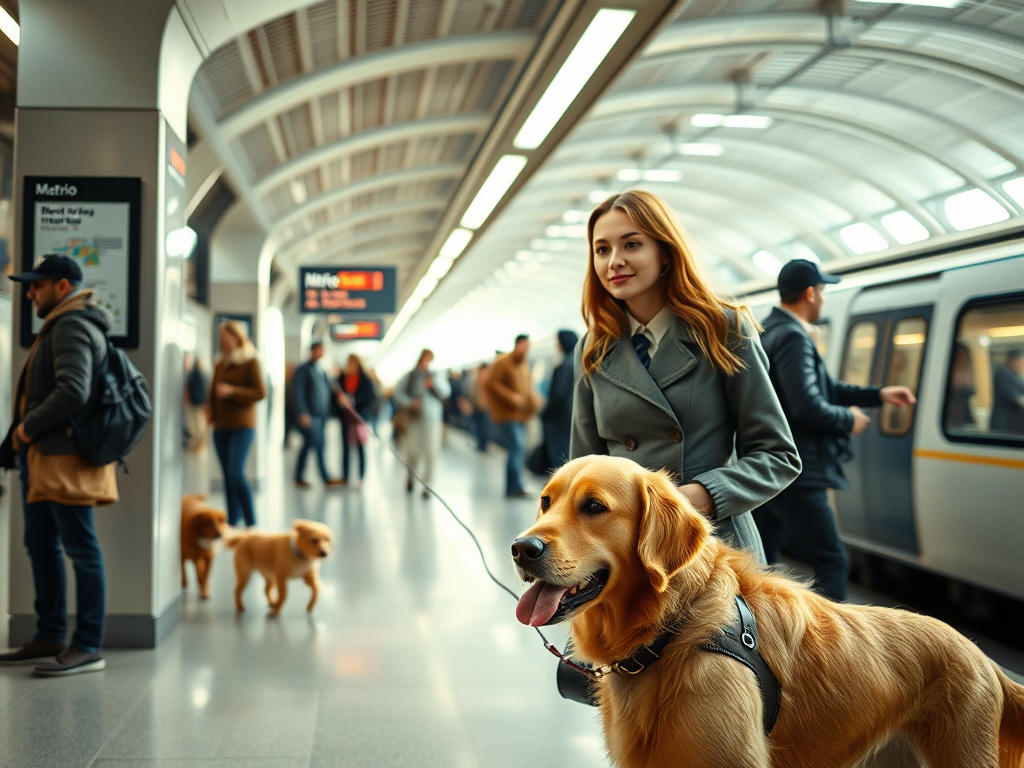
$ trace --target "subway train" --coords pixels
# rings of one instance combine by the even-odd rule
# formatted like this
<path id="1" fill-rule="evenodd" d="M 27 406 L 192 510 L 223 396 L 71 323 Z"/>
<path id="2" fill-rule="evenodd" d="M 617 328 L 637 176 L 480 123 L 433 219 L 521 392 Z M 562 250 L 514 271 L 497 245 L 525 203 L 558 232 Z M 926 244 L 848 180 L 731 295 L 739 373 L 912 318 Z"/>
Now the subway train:
<path id="1" fill-rule="evenodd" d="M 973 585 L 1024 601 L 1024 422 L 1024 413 L 1008 408 L 998 396 L 1024 364 L 1014 361 L 1015 352 L 1024 350 L 1024 238 L 843 275 L 843 282 L 828 288 L 816 342 L 833 376 L 858 385 L 907 385 L 917 394 L 917 406 L 901 409 L 884 406 L 874 410 L 867 432 L 852 438 L 853 459 L 844 466 L 851 489 L 834 493 L 839 527 L 854 564 L 873 561 L 904 564 L 948 578 L 951 585 Z M 779 300 L 776 292 L 746 296 L 746 302 L 761 320 Z"/>

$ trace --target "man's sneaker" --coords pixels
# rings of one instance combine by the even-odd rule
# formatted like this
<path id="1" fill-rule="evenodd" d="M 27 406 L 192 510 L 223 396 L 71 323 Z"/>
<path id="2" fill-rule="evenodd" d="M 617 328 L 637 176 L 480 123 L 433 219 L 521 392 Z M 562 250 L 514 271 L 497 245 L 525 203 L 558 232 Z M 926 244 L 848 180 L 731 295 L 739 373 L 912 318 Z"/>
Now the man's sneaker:
<path id="1" fill-rule="evenodd" d="M 54 658 L 65 649 L 64 643 L 31 640 L 17 650 L 0 654 L 0 665 L 4 666 L 26 664 L 41 659 Z"/>
<path id="2" fill-rule="evenodd" d="M 53 676 L 65 676 L 79 673 L 99 671 L 105 668 L 105 661 L 100 653 L 90 653 L 74 647 L 70 647 L 57 655 L 54 661 L 36 665 L 33 671 L 33 675 L 46 677 Z"/>

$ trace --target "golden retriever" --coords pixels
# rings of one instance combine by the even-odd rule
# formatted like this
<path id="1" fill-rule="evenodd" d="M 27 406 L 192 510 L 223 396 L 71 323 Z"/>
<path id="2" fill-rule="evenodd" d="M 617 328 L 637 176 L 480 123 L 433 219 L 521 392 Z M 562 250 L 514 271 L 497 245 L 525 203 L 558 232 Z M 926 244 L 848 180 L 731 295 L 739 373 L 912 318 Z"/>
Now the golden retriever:
<path id="1" fill-rule="evenodd" d="M 188 588 L 186 561 L 192 561 L 195 567 L 201 598 L 206 600 L 210 597 L 208 585 L 210 571 L 217 549 L 217 541 L 222 535 L 223 530 L 227 523 L 227 517 L 224 511 L 210 507 L 204 503 L 205 495 L 193 494 L 182 497 L 181 518 L 181 568 L 182 588 Z"/>
<path id="2" fill-rule="evenodd" d="M 271 607 L 270 615 L 278 616 L 287 596 L 287 580 L 301 577 L 313 592 L 306 610 L 311 613 L 317 601 L 320 585 L 318 575 L 320 561 L 329 555 L 333 539 L 331 530 L 325 524 L 301 519 L 294 522 L 292 532 L 276 533 L 248 532 L 226 537 L 226 545 L 234 550 L 234 563 L 236 574 L 235 603 L 239 613 L 245 610 L 241 596 L 253 570 L 258 570 L 266 580 L 265 592 Z"/>
<path id="3" fill-rule="evenodd" d="M 685 502 L 666 473 L 653 473 L 626 459 L 591 456 L 573 460 L 556 473 L 542 491 L 539 518 L 511 547 L 520 577 L 533 583 L 516 607 L 519 621 L 536 626 L 569 620 L 577 656 L 599 668 L 630 656 L 668 626 L 679 627 L 658 661 L 638 675 L 609 674 L 597 683 L 607 748 L 614 763 L 625 768 L 846 768 L 893 739 L 906 739 L 932 768 L 1020 768 L 1024 754 L 1024 688 L 1011 681 L 968 640 L 938 620 L 894 609 L 833 603 L 789 579 L 760 568 L 748 554 L 729 547 L 712 535 L 712 525 Z M 736 619 L 735 594 L 742 595 L 756 617 L 760 652 L 782 685 L 781 713 L 769 737 L 762 730 L 762 701 L 755 676 L 738 661 L 699 648 Z"/>

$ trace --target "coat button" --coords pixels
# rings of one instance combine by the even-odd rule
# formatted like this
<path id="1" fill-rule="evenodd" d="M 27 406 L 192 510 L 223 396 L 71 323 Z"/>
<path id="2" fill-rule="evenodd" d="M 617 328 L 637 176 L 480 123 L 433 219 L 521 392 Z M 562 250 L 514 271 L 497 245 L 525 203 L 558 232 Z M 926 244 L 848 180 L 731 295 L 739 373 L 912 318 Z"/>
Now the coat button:
<path id="1" fill-rule="evenodd" d="M 624 441 L 624 445 L 628 451 L 632 451 L 636 448 L 637 442 L 631 437 L 627 437 Z"/>
<path id="2" fill-rule="evenodd" d="M 681 441 L 682 437 L 681 431 L 677 428 L 673 428 L 670 434 L 673 441 L 677 443 Z"/>

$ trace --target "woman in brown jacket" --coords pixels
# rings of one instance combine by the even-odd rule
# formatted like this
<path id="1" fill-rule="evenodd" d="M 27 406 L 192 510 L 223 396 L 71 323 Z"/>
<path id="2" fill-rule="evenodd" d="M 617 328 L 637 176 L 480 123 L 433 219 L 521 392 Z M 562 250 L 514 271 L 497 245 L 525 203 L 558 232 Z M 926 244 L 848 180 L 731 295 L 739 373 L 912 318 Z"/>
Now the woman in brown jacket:
<path id="1" fill-rule="evenodd" d="M 266 396 L 266 391 L 262 373 L 253 346 L 243 326 L 236 321 L 227 321 L 221 325 L 219 332 L 220 357 L 214 370 L 209 399 L 209 418 L 213 428 L 214 443 L 223 474 L 229 524 L 235 526 L 242 518 L 247 526 L 255 526 L 255 519 L 252 495 L 245 473 L 246 460 L 255 435 L 255 404 Z"/>

